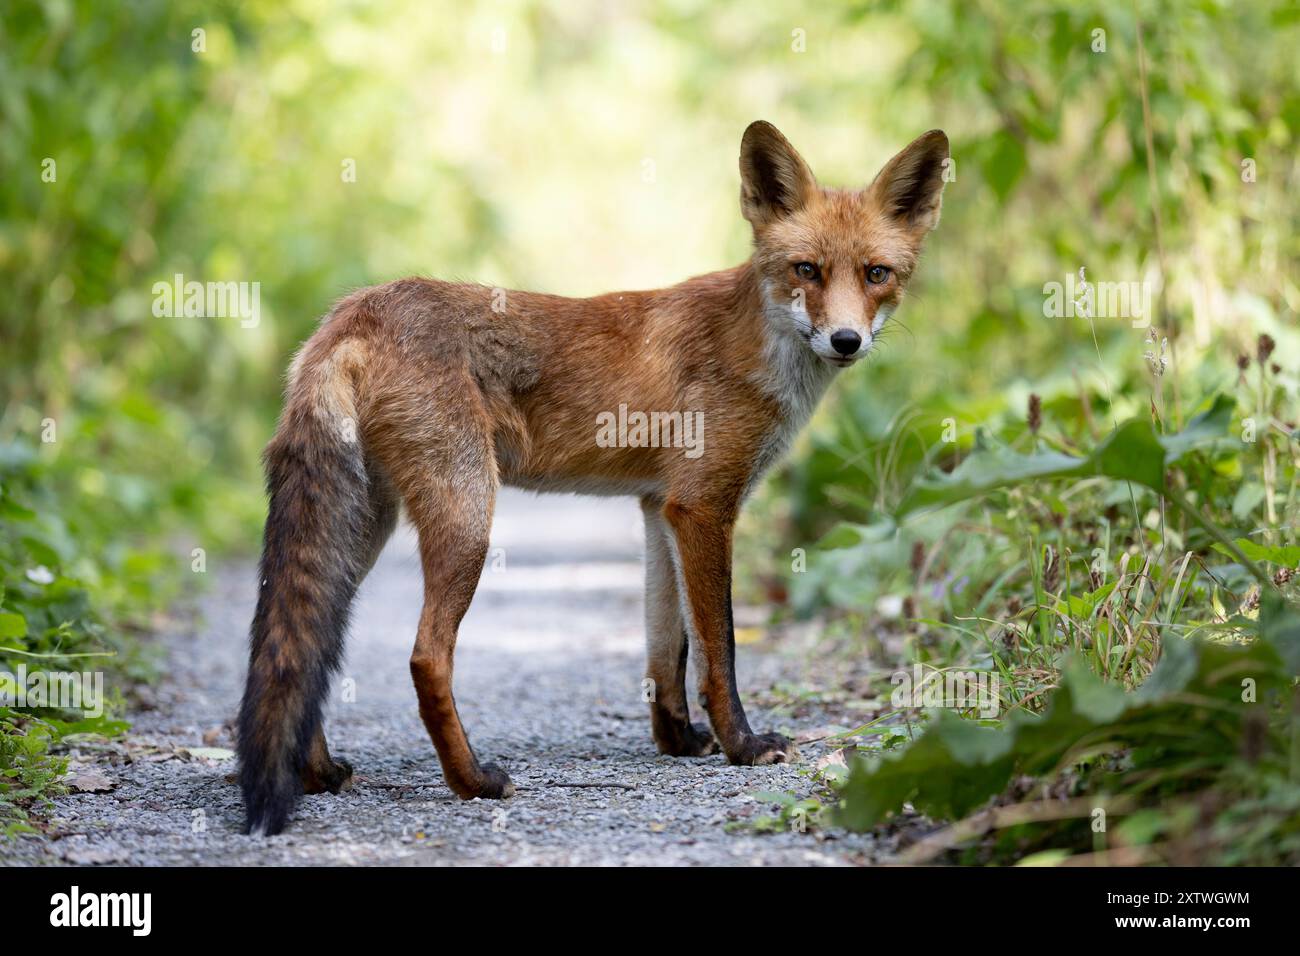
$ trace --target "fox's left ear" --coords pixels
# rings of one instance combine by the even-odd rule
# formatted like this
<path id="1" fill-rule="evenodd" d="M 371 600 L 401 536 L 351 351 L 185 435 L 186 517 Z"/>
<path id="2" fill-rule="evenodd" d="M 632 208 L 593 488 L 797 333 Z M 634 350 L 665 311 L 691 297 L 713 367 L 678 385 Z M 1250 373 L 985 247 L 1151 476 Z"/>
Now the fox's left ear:
<path id="1" fill-rule="evenodd" d="M 938 225 L 946 167 L 949 156 L 949 142 L 945 132 L 936 129 L 923 134 L 901 151 L 879 172 L 869 188 L 887 214 L 902 221 L 911 229 L 923 234 Z"/>

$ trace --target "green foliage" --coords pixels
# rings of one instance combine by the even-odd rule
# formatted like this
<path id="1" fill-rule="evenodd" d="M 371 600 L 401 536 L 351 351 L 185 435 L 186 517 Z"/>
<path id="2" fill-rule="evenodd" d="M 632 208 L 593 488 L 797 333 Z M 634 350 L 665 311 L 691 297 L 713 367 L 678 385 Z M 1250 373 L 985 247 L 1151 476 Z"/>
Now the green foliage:
<path id="1" fill-rule="evenodd" d="M 155 671 L 151 653 L 133 637 L 151 610 L 159 609 L 175 596 L 178 573 L 155 560 L 151 549 L 129 547 L 123 529 L 83 510 L 82 502 L 59 500 L 49 474 L 31 450 L 19 445 L 0 446 L 0 688 L 13 693 L 17 669 L 106 673 L 112 681 L 131 682 L 149 679 Z M 0 707 L 0 825 L 11 832 L 24 825 L 28 809 L 55 793 L 64 762 L 49 752 L 68 734 L 118 735 L 128 726 L 111 715 L 122 706 L 119 691 L 105 713 L 95 718 L 50 707 Z"/>
<path id="2" fill-rule="evenodd" d="M 934 666 L 966 664 L 1005 680 L 999 702 L 1011 710 L 999 728 L 938 710 L 925 733 L 896 755 L 857 761 L 841 795 L 840 821 L 857 829 L 876 825 L 906 805 L 941 820 L 965 817 L 1007 791 L 1013 779 L 1036 778 L 1080 798 L 1120 798 L 1131 818 L 1107 846 L 1156 848 L 1159 859 L 1240 860 L 1236 842 L 1248 838 L 1259 853 L 1252 862 L 1294 860 L 1300 844 L 1289 810 L 1300 788 L 1293 695 L 1300 664 L 1300 619 L 1294 594 L 1295 545 L 1263 544 L 1233 536 L 1215 523 L 1234 520 L 1229 488 L 1247 448 L 1228 436 L 1235 402 L 1220 395 L 1179 433 L 1160 435 L 1146 419 L 1122 423 L 1089 454 L 1015 450 L 983 442 L 950 474 L 919 475 L 894 512 L 900 516 L 1002 494 L 1011 504 L 987 530 L 1035 540 L 1046 533 L 1032 511 L 1025 521 L 1016 513 L 1052 480 L 1074 479 L 1076 502 L 1106 497 L 1105 482 L 1135 482 L 1176 503 L 1203 537 L 1196 546 L 1185 529 L 1170 549 L 1171 528 L 1159 522 L 1147 530 L 1141 572 L 1128 574 L 1126 553 L 1113 580 L 1094 561 L 1085 587 L 1072 588 L 1064 521 L 1060 553 L 1034 546 L 1022 564 L 1030 594 L 1008 601 L 1009 616 L 999 621 L 986 616 L 993 595 L 1023 572 L 1005 557 L 985 574 L 998 576 L 973 611 L 953 614 L 954 622 L 918 621 L 977 639 L 930 652 Z M 1082 814 L 1046 825 L 1010 815 L 1003 833 L 984 842 L 954 839 L 987 855 L 1087 849 L 1097 838 Z M 869 526 L 845 524 L 821 540 L 828 553 L 879 554 L 900 535 L 891 520 Z M 1275 463 L 1270 482 L 1295 488 L 1294 461 L 1287 434 L 1265 437 L 1262 457 Z M 1191 558 L 1216 551 L 1240 562 L 1205 572 L 1215 586 L 1198 590 L 1187 571 Z M 1226 581 L 1248 571 L 1258 582 L 1231 614 L 1218 600 Z M 1258 808 L 1250 820 L 1226 811 L 1243 800 Z M 1107 520 L 1108 535 L 1123 518 L 1118 511 Z M 1259 837 L 1267 829 L 1279 839 L 1271 844 Z M 1262 565 L 1280 567 L 1271 577 Z"/>
<path id="3" fill-rule="evenodd" d="M 1171 795 L 1252 777 L 1253 796 L 1289 779 L 1293 676 L 1267 640 L 1237 645 L 1198 641 L 1172 641 L 1144 686 L 1131 693 L 1099 679 L 1085 662 L 1067 663 L 1059 686 L 1042 715 L 1019 711 L 996 728 L 982 726 L 943 710 L 920 738 L 898 756 L 856 762 L 842 791 L 841 821 L 852 828 L 869 828 L 910 802 L 918 812 L 946 819 L 964 817 L 1007 788 L 1014 774 L 1052 777 L 1086 762 L 1088 768 L 1073 784 L 1079 793 L 1136 793 L 1157 804 Z"/>
<path id="4" fill-rule="evenodd" d="M 1186 452 L 1200 444 L 1225 438 L 1235 403 L 1227 396 L 1217 396 L 1211 408 L 1194 418 L 1183 431 L 1167 436 L 1158 435 L 1149 419 L 1137 418 L 1127 421 L 1109 435 L 1090 455 L 1080 458 L 1048 450 L 1022 455 L 1005 448 L 991 448 L 977 444 L 975 452 L 950 473 L 917 480 L 897 508 L 899 517 L 923 508 L 945 505 L 969 499 L 996 489 L 1038 479 L 1085 478 L 1096 476 L 1139 483 L 1161 494 L 1167 493 L 1165 470 Z"/>
<path id="5" fill-rule="evenodd" d="M 1146 2 L 1133 6 L 1039 2 L 1005 5 L 937 0 L 900 0 L 889 5 L 894 44 L 903 54 L 878 121 L 902 140 L 918 114 L 951 134 L 957 177 L 946 186 L 942 223 L 931 238 L 918 274 L 870 369 L 842 376 L 806 450 L 788 469 L 777 499 L 797 541 L 813 541 L 838 519 L 891 510 L 917 473 L 936 463 L 948 470 L 972 446 L 979 428 L 1021 435 L 1025 401 L 1032 391 L 1042 397 L 1046 445 L 1066 453 L 1093 447 L 1105 429 L 1157 406 L 1156 431 L 1179 429 L 1201 396 L 1229 388 L 1237 354 L 1253 355 L 1259 332 L 1277 340 L 1281 369 L 1269 386 L 1293 391 L 1296 384 L 1295 266 L 1300 256 L 1300 233 L 1287 185 L 1297 171 L 1300 95 L 1289 52 L 1300 38 L 1291 3 L 1252 3 L 1249 12 L 1216 5 Z M 1152 312 L 1141 319 L 1160 330 L 1155 343 L 1128 318 L 1045 316 L 1045 288 L 1082 268 L 1091 281 L 1149 281 L 1153 290 Z M 1154 382 L 1142 357 L 1167 337 L 1171 371 Z M 1136 29 L 1142 26 L 1151 122 L 1145 123 Z M 1243 183 L 1243 162 L 1273 172 Z M 1243 504 L 1262 490 L 1253 474 L 1243 488 Z M 1093 52 L 1095 29 L 1105 29 L 1105 52 Z M 1024 155 L 1012 177 L 1001 155 Z"/>
<path id="6" fill-rule="evenodd" d="M 1005 862 L 1045 848 L 1063 855 L 1121 845 L 1152 848 L 1151 860 L 1295 861 L 1300 840 L 1292 824 L 1300 783 L 1286 765 L 1297 736 L 1278 701 L 1253 705 L 1269 717 L 1262 751 L 1244 705 L 1216 727 L 1185 693 L 1213 671 L 1188 676 L 1182 693 L 1155 698 L 1174 661 L 1268 654 L 1262 640 L 1285 660 L 1273 676 L 1291 687 L 1300 524 L 1296 292 L 1300 237 L 1288 184 L 1299 171 L 1300 91 L 1288 51 L 1300 39 L 1293 5 L 1278 1 L 1237 8 L 1147 0 L 1134 6 L 1032 2 L 1011 7 L 951 0 L 897 0 L 883 7 L 902 57 L 891 78 L 886 129 L 922 114 L 951 135 L 956 176 L 946 186 L 943 220 L 871 368 L 842 377 L 808 441 L 755 512 L 788 532 L 775 561 L 797 546 L 808 550 L 807 570 L 783 573 L 794 612 L 866 624 L 869 635 L 844 650 L 937 673 L 961 670 L 998 679 L 1002 721 L 990 722 L 971 710 L 941 712 L 918 739 L 855 769 L 842 812 L 855 826 L 877 821 L 909 802 L 940 819 L 973 815 L 953 828 L 970 858 Z M 1128 800 L 1132 809 L 1115 841 L 1099 844 L 1084 814 L 1044 823 L 1016 814 L 1025 790 Z M 1144 314 L 1054 313 L 1052 288 L 1084 270 L 1089 282 L 1148 282 L 1153 300 Z M 968 829 L 990 803 L 1007 811 L 992 831 Z M 1223 763 L 1213 774 L 1197 766 L 1196 746 Z M 1041 724 L 1060 734 L 1038 750 L 1033 729 Z M 868 726 L 895 727 L 900 713 L 885 709 Z M 1088 724 L 1070 717 L 1083 693 Z M 1170 798 L 1168 813 L 1151 803 L 1157 790 Z M 845 16 L 870 23 L 880 11 Z"/>
<path id="7" fill-rule="evenodd" d="M 1184 430 L 1167 436 L 1158 435 L 1151 421 L 1135 417 L 1117 428 L 1088 456 L 1079 458 L 1048 450 L 1022 455 L 1005 448 L 992 449 L 978 444 L 974 453 L 949 474 L 918 479 L 898 507 L 900 517 L 920 509 L 967 500 L 994 490 L 1033 480 L 1098 477 L 1137 482 L 1180 506 L 1187 516 L 1219 540 L 1215 547 L 1238 559 L 1266 586 L 1270 580 L 1238 544 L 1228 539 L 1221 530 L 1185 504 L 1166 480 L 1167 471 L 1182 455 L 1198 446 L 1225 438 L 1235 404 L 1228 396 L 1216 395 L 1212 407 L 1193 418 Z M 1300 556 L 1300 549 L 1272 549 L 1251 545 L 1255 553 L 1279 555 L 1293 551 Z"/>
<path id="8" fill-rule="evenodd" d="M 26 807 L 46 801 L 61 790 L 59 780 L 66 770 L 66 761 L 49 753 L 56 734 L 49 724 L 29 714 L 19 714 L 8 708 L 0 707 L 0 832 L 7 837 L 28 830 Z"/>
<path id="9" fill-rule="evenodd" d="M 826 809 L 820 800 L 814 797 L 801 798 L 794 793 L 765 791 L 754 794 L 756 800 L 775 805 L 776 814 L 761 814 L 748 821 L 728 823 L 728 830 L 741 830 L 762 834 L 789 832 L 803 833 L 813 830 L 822 825 Z"/>
<path id="10" fill-rule="evenodd" d="M 34 3 L 21 0 L 0 12 L 0 159 L 7 173 L 0 195 L 0 276 L 6 289 L 0 366 L 6 394 L 0 421 L 0 673 L 26 668 L 104 672 L 120 710 L 123 687 L 155 675 L 154 655 L 136 639 L 177 596 L 190 573 L 191 541 L 213 550 L 250 534 L 259 501 L 233 479 L 253 472 L 248 416 L 213 416 L 208 409 L 233 402 L 246 362 L 218 345 L 219 327 L 150 319 L 148 281 L 164 250 L 176 250 L 204 215 L 193 183 L 205 174 L 181 145 L 209 80 L 186 44 L 194 19 L 181 5 L 149 1 L 112 8 L 85 2 Z M 0 728 L 0 825 L 18 825 L 55 787 L 63 762 L 50 751 L 69 733 L 119 734 L 126 725 L 109 715 L 94 720 L 53 709 L 6 710 Z M 167 265 L 187 270 L 193 261 L 187 253 Z"/>

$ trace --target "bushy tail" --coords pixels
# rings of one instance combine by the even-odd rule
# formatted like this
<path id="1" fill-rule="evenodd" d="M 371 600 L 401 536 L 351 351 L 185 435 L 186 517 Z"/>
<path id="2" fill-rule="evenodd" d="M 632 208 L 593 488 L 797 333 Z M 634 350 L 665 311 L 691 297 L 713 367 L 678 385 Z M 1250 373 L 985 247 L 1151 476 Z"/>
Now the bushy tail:
<path id="1" fill-rule="evenodd" d="M 350 605 L 364 571 L 361 558 L 369 513 L 367 472 L 356 429 L 350 383 L 324 380 L 339 370 L 328 362 L 301 376 L 292 391 L 279 427 L 264 456 L 270 503 L 260 570 L 260 593 L 252 626 L 250 660 L 238 731 L 241 781 L 249 833 L 270 835 L 284 830 L 302 787 L 301 775 L 321 719 L 331 676 L 341 662 Z"/>

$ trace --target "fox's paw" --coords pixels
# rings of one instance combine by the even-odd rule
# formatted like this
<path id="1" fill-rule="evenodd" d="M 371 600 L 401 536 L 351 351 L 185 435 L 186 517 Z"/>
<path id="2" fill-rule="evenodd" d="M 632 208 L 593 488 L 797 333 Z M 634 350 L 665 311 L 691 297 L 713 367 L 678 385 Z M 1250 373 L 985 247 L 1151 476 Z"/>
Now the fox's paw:
<path id="1" fill-rule="evenodd" d="M 353 767 L 345 760 L 332 760 L 325 764 L 305 767 L 302 774 L 303 788 L 305 794 L 316 794 L 326 792 L 336 794 L 351 789 L 353 781 Z"/>
<path id="2" fill-rule="evenodd" d="M 684 722 L 675 726 L 672 733 L 656 738 L 656 746 L 661 754 L 678 757 L 700 757 L 718 753 L 720 746 L 711 731 L 703 725 Z"/>
<path id="3" fill-rule="evenodd" d="M 763 765 L 779 763 L 791 763 L 798 759 L 799 753 L 790 739 L 779 734 L 751 734 L 742 738 L 739 746 L 728 752 L 728 759 L 731 764 L 740 765 Z"/>
<path id="4" fill-rule="evenodd" d="M 463 798 L 470 799 L 477 797 L 488 799 L 507 799 L 515 795 L 515 788 L 507 773 L 497 765 L 489 763 L 481 765 L 482 780 L 477 792 L 471 793 Z"/>

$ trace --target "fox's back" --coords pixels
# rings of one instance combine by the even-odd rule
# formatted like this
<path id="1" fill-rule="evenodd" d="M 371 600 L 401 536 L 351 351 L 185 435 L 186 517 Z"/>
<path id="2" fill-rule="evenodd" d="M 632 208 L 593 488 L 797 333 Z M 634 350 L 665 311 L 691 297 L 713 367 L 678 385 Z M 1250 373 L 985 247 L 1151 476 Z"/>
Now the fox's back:
<path id="1" fill-rule="evenodd" d="M 624 409 L 649 414 L 702 413 L 716 435 L 752 429 L 762 342 L 753 318 L 752 278 L 745 266 L 699 277 L 663 290 L 619 292 L 579 299 L 413 277 L 357 291 L 339 303 L 303 351 L 300 361 L 321 358 L 348 339 L 364 342 L 366 371 L 361 404 L 379 417 L 390 407 L 450 400 L 480 405 L 491 419 L 502 481 L 532 488 L 626 494 L 653 491 L 679 448 L 603 447 L 595 441 L 598 417 Z"/>

